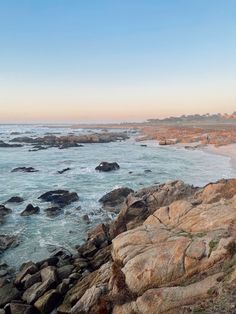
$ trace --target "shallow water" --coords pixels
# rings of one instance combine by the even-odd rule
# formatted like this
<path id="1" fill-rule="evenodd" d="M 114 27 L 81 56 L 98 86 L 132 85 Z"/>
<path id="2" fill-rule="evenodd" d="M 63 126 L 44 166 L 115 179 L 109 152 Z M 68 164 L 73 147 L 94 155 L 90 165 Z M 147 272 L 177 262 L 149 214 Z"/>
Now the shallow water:
<path id="1" fill-rule="evenodd" d="M 35 152 L 29 152 L 30 145 L 20 148 L 0 148 L 0 204 L 13 196 L 22 196 L 26 201 L 19 205 L 7 204 L 14 211 L 6 218 L 6 223 L 0 226 L 0 233 L 18 234 L 20 241 L 20 245 L 5 252 L 3 258 L 9 265 L 18 266 L 29 259 L 36 261 L 48 256 L 48 245 L 55 245 L 62 246 L 72 250 L 75 244 L 81 243 L 86 236 L 88 228 L 102 221 L 112 218 L 112 214 L 103 212 L 100 208 L 98 201 L 101 196 L 117 187 L 126 186 L 136 190 L 140 188 L 174 179 L 180 179 L 188 183 L 201 186 L 211 181 L 215 181 L 221 178 L 227 178 L 235 176 L 228 157 L 220 156 L 197 150 L 186 150 L 182 148 L 170 147 L 160 147 L 154 142 L 146 142 L 147 147 L 142 146 L 132 138 L 124 142 L 100 144 L 86 144 L 82 147 L 60 150 L 56 148 L 52 148 Z M 47 218 L 43 210 L 51 204 L 40 202 L 37 198 L 44 192 L 59 188 L 67 189 L 78 193 L 80 200 L 65 208 L 62 214 L 54 218 Z M 72 132 L 76 134 L 85 133 L 89 131 L 81 130 L 60 129 L 56 128 L 51 129 L 34 126 L 0 126 L 0 139 L 6 141 L 16 136 L 10 132 L 18 132 L 25 133 L 18 136 L 40 136 L 48 132 L 54 132 L 64 134 Z M 120 170 L 108 173 L 102 173 L 94 170 L 101 161 L 119 162 Z M 25 208 L 28 203 L 40 206 L 40 214 L 27 217 L 22 217 L 18 214 Z M 40 171 L 35 173 L 11 173 L 12 169 L 20 166 L 32 166 Z M 84 214 L 88 214 L 92 223 L 88 226 L 80 217 Z M 73 170 L 60 175 L 57 171 L 69 167 Z M 146 174 L 144 170 L 152 170 Z M 81 205 L 81 210 L 75 209 Z"/>

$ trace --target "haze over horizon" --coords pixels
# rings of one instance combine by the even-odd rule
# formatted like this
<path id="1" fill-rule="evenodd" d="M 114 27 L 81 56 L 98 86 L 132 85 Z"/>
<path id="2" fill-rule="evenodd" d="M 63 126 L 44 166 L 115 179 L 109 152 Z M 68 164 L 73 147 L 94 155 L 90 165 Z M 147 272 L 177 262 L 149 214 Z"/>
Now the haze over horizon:
<path id="1" fill-rule="evenodd" d="M 96 3 L 71 0 L 32 1 L 26 0 L 19 1 L 9 0 L 0 3 L 0 123 L 13 123 L 50 122 L 55 123 L 84 121 L 88 122 L 137 121 L 185 114 L 226 112 L 231 113 L 236 110 L 236 64 L 235 60 L 236 52 L 236 1 L 205 0 L 191 1 L 181 0 L 153 1 L 134 0 L 106 1 L 102 0 Z"/>

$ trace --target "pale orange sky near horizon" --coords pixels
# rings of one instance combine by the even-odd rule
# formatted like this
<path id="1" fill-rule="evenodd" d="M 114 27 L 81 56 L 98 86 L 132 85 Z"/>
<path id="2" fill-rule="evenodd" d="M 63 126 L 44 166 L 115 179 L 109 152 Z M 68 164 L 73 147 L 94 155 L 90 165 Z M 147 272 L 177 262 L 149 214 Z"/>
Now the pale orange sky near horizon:
<path id="1" fill-rule="evenodd" d="M 175 115 L 200 113 L 201 114 L 208 113 L 226 112 L 231 113 L 236 110 L 236 95 L 233 88 L 233 83 L 223 84 L 220 82 L 214 84 L 210 83 L 191 82 L 184 85 L 176 82 L 169 82 L 168 85 L 164 83 L 155 84 L 115 86 L 111 85 L 89 86 L 63 86 L 58 85 L 53 87 L 44 85 L 22 85 L 12 88 L 0 86 L 0 123 L 15 123 L 20 122 L 24 123 L 39 122 L 86 122 L 93 121 L 97 122 L 128 121 L 138 121 L 150 118 L 160 118 Z"/>

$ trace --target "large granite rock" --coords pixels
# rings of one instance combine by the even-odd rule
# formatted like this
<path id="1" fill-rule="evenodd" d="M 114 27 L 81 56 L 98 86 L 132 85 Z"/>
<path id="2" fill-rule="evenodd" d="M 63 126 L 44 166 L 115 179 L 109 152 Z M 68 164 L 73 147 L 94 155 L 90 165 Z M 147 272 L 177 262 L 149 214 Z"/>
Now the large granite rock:
<path id="1" fill-rule="evenodd" d="M 104 172 L 108 172 L 112 171 L 117 170 L 121 167 L 117 164 L 119 163 L 113 162 L 101 162 L 95 169 L 95 170 Z"/>

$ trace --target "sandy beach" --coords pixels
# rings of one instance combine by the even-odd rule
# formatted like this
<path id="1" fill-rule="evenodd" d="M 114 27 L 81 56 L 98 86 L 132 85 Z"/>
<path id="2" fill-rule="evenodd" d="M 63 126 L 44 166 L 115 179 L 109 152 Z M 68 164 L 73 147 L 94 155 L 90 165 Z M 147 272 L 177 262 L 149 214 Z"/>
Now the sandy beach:
<path id="1" fill-rule="evenodd" d="M 236 173 L 236 144 L 228 144 L 230 145 L 226 145 L 217 147 L 213 145 L 208 145 L 204 150 L 208 152 L 220 155 L 230 157 L 232 166 L 235 173 Z"/>

